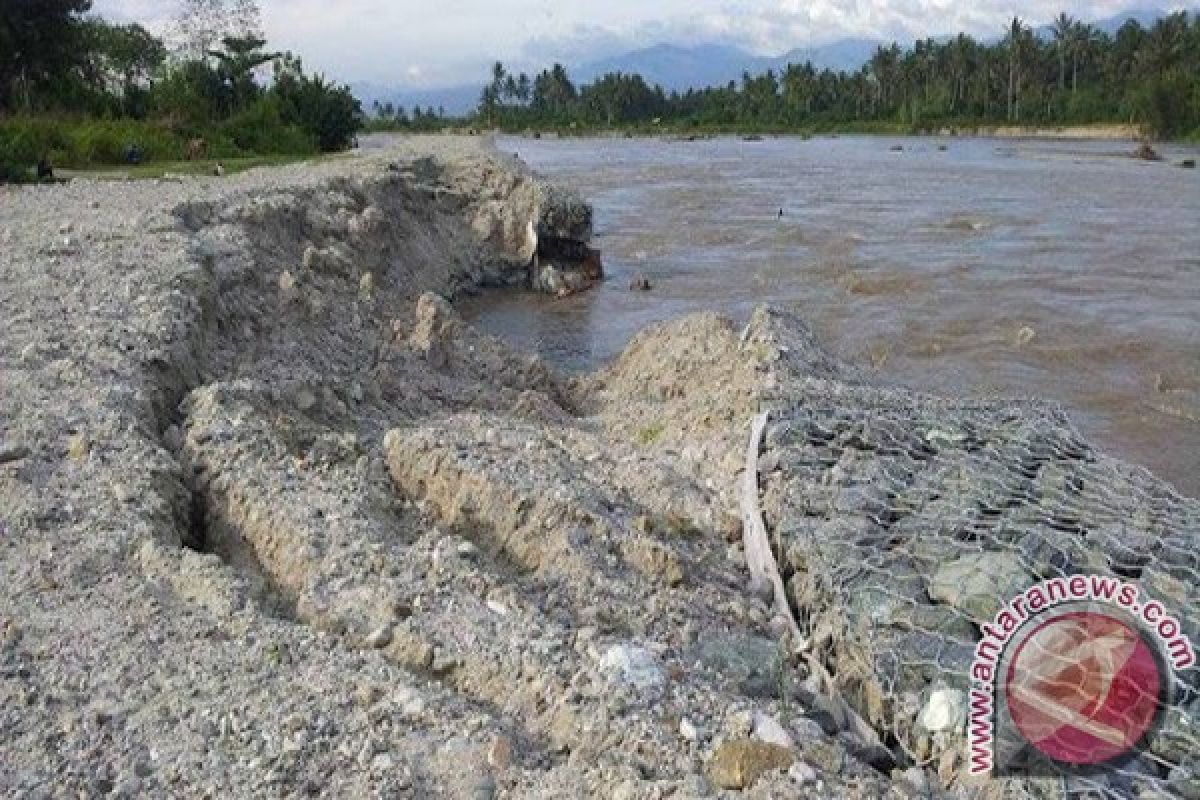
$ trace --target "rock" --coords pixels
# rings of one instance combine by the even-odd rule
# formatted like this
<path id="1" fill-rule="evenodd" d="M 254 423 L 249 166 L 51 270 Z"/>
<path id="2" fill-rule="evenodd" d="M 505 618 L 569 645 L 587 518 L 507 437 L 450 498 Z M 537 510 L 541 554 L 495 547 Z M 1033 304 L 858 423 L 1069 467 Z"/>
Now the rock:
<path id="1" fill-rule="evenodd" d="M 372 649 L 381 649 L 385 648 L 391 643 L 393 636 L 393 628 L 389 625 L 383 625 L 373 630 L 366 636 L 365 641 L 366 646 Z"/>
<path id="2" fill-rule="evenodd" d="M 721 673 L 736 685 L 741 692 L 751 697 L 778 697 L 780 687 L 779 672 L 781 653 L 779 643 L 762 636 L 732 633 L 703 636 L 689 652 L 688 657 L 689 661 L 699 661 L 704 668 Z"/>
<path id="3" fill-rule="evenodd" d="M 903 780 L 907 783 L 917 792 L 921 795 L 927 794 L 930 790 L 928 777 L 924 769 L 918 766 L 914 766 L 909 768 L 902 773 Z"/>
<path id="4" fill-rule="evenodd" d="M 783 726 L 771 715 L 759 712 L 755 714 L 753 719 L 752 736 L 756 739 L 792 749 L 794 743 L 791 736 Z"/>
<path id="5" fill-rule="evenodd" d="M 87 457 L 90 451 L 90 443 L 86 434 L 82 433 L 78 433 L 71 436 L 68 440 L 67 454 L 70 459 L 77 460 L 81 460 Z"/>
<path id="6" fill-rule="evenodd" d="M 654 655 L 647 649 L 629 645 L 614 645 L 607 650 L 600 660 L 600 670 L 611 680 L 632 686 L 640 691 L 654 688 L 665 684 L 665 674 L 659 666 Z"/>
<path id="7" fill-rule="evenodd" d="M 964 555 L 940 566 L 930 580 L 928 586 L 929 596 L 936 601 L 949 605 L 967 614 L 977 622 L 988 622 L 1016 594 L 1029 586 L 1033 581 L 1016 554 L 1004 552 L 984 552 Z"/>
<path id="8" fill-rule="evenodd" d="M 1148 142 L 1142 142 L 1134 154 L 1135 158 L 1148 161 L 1161 161 L 1162 157 L 1158 153 Z"/>
<path id="9" fill-rule="evenodd" d="M 494 778 L 489 775 L 482 775 L 477 777 L 469 788 L 468 797 L 472 800 L 490 800 L 496 795 L 497 785 Z"/>
<path id="10" fill-rule="evenodd" d="M 792 765 L 788 771 L 788 775 L 798 784 L 803 786 L 817 781 L 818 777 L 816 770 L 810 765 L 802 761 L 798 761 Z"/>
<path id="11" fill-rule="evenodd" d="M 494 737 L 487 753 L 487 763 L 494 768 L 500 770 L 506 769 L 513 763 L 514 753 L 514 745 L 511 737 L 502 734 Z"/>
<path id="12" fill-rule="evenodd" d="M 317 403 L 317 399 L 314 393 L 306 388 L 302 388 L 296 394 L 294 399 L 296 407 L 303 412 L 307 412 L 313 409 Z"/>
<path id="13" fill-rule="evenodd" d="M 383 696 L 383 690 L 374 684 L 364 683 L 357 688 L 355 692 L 355 699 L 358 704 L 365 708 L 369 708 L 375 705 Z"/>
<path id="14" fill-rule="evenodd" d="M 1187 800 L 1200 800 L 1200 773 L 1194 764 L 1173 767 L 1168 774 L 1166 784 L 1168 789 L 1177 797 Z"/>
<path id="15" fill-rule="evenodd" d="M 651 281 L 645 276 L 641 274 L 637 274 L 630 282 L 629 287 L 631 291 L 650 291 L 653 287 Z"/>
<path id="16" fill-rule="evenodd" d="M 319 266 L 320 256 L 320 252 L 315 246 L 310 244 L 305 249 L 302 256 L 302 264 L 305 269 L 310 271 L 315 269 Z"/>
<path id="17" fill-rule="evenodd" d="M 365 272 L 361 277 L 359 283 L 359 292 L 365 295 L 371 295 L 375 289 L 375 278 L 373 273 L 369 272 Z"/>
<path id="18" fill-rule="evenodd" d="M 31 455 L 30 449 L 23 445 L 11 445 L 0 445 L 0 464 L 7 464 L 26 459 Z"/>
<path id="19" fill-rule="evenodd" d="M 726 742 L 719 747 L 708 762 L 707 772 L 710 779 L 718 788 L 738 790 L 749 788 L 765 773 L 789 768 L 795 759 L 791 749 L 776 744 L 748 739 L 739 739 Z"/>
<path id="20" fill-rule="evenodd" d="M 814 763 L 819 769 L 828 774 L 834 775 L 838 774 L 843 770 L 848 758 L 845 747 L 837 739 L 817 739 L 817 740 L 803 742 L 802 750 L 805 759 Z"/>
<path id="21" fill-rule="evenodd" d="M 1180 167 L 1187 169 L 1195 169 L 1197 164 L 1196 159 L 1192 159 L 1188 158 L 1190 159 L 1185 159 L 1180 162 Z"/>
<path id="22" fill-rule="evenodd" d="M 962 729 L 966 719 L 966 696 L 961 690 L 942 688 L 932 692 L 919 717 L 919 724 L 929 733 L 952 732 Z"/>
<path id="23" fill-rule="evenodd" d="M 401 687 L 394 692 L 392 698 L 393 704 L 398 707 L 406 718 L 412 719 L 420 717 L 426 709 L 425 699 L 414 689 L 407 687 Z"/>
<path id="24" fill-rule="evenodd" d="M 163 443 L 167 449 L 174 453 L 178 453 L 181 449 L 183 445 L 184 439 L 183 433 L 179 426 L 173 424 L 167 428 L 163 435 Z"/>
<path id="25" fill-rule="evenodd" d="M 687 717 L 681 717 L 679 727 L 679 733 L 682 738 L 688 741 L 695 742 L 700 739 L 700 729 Z"/>
<path id="26" fill-rule="evenodd" d="M 1179 763 L 1192 754 L 1189 748 L 1194 748 L 1200 739 L 1200 700 L 1196 700 L 1188 708 L 1170 707 L 1164 710 L 1160 723 L 1151 734 L 1148 742 L 1151 753 L 1168 761 Z"/>

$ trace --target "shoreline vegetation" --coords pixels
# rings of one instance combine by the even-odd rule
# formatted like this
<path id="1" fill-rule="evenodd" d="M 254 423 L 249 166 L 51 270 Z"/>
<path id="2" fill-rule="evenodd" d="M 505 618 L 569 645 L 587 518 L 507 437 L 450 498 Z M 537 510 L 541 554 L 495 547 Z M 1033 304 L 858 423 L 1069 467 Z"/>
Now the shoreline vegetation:
<path id="1" fill-rule="evenodd" d="M 584 132 L 768 134 L 881 133 L 903 135 L 956 131 L 998 136 L 1117 138 L 1200 142 L 1200 17 L 1187 11 L 1164 16 L 1148 29 L 1131 19 L 1112 36 L 1061 13 L 1050 27 L 1036 30 L 1016 17 L 996 42 L 988 43 L 963 34 L 943 40 L 924 39 L 906 50 L 895 44 L 880 47 L 858 70 L 834 71 L 805 63 L 742 78 L 722 86 L 669 91 L 636 74 L 614 72 L 579 86 L 560 63 L 535 75 L 512 72 L 497 61 L 471 115 L 452 119 L 439 110 L 374 104 L 368 130 L 424 131 L 472 128 L 578 134 Z"/>
<path id="2" fill-rule="evenodd" d="M 116 25 L 91 14 L 91 0 L 61 0 L 22 7 L 0 24 L 0 182 L 21 182 L 81 172 L 148 178 L 166 173 L 214 174 L 350 150 L 359 131 L 412 133 L 491 131 L 519 134 L 662 136 L 690 139 L 719 135 L 922 135 L 1200 142 L 1200 18 L 1185 11 L 1165 16 L 1148 29 L 1130 20 L 1111 37 L 1062 13 L 1048 31 L 1037 31 L 1015 17 L 1001 40 L 989 45 L 962 34 L 952 39 L 918 41 L 909 49 L 881 46 L 860 70 L 836 72 L 801 63 L 714 87 L 669 92 L 635 74 L 612 73 L 578 87 L 558 63 L 534 76 L 512 73 L 497 62 L 475 110 L 458 118 L 439 110 L 376 104 L 368 115 L 347 88 L 306 72 L 298 56 L 268 50 L 253 0 L 185 0 L 177 23 L 160 38 L 138 24 Z"/>
<path id="3" fill-rule="evenodd" d="M 202 167 L 211 174 L 350 149 L 364 121 L 361 107 L 348 88 L 306 71 L 299 56 L 269 50 L 261 32 L 260 11 L 253 0 L 183 0 L 178 18 L 160 38 L 138 24 L 114 24 L 91 14 L 92 0 L 58 0 L 54 2 L 18 4 L 0 19 L 0 183 L 52 179 L 56 170 L 123 170 L 135 175 L 170 170 L 193 173 Z"/>

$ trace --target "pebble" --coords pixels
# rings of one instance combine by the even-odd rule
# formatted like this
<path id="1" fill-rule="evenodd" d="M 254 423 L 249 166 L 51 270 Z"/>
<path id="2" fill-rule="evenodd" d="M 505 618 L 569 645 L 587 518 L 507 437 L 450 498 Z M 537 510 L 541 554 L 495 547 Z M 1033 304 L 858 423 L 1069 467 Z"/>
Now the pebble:
<path id="1" fill-rule="evenodd" d="M 513 739 L 506 735 L 497 735 L 492 741 L 487 754 L 487 763 L 494 768 L 501 770 L 508 768 L 513 763 L 514 751 Z"/>
<path id="2" fill-rule="evenodd" d="M 87 457 L 90 450 L 90 445 L 88 437 L 82 433 L 71 436 L 68 440 L 67 453 L 68 457 L 74 460 L 81 460 Z"/>
<path id="3" fill-rule="evenodd" d="M 366 638 L 365 642 L 368 647 L 372 649 L 381 649 L 385 648 L 391 643 L 393 636 L 393 632 L 390 625 L 384 625 L 372 631 Z"/>
<path id="4" fill-rule="evenodd" d="M 400 709 L 403 715 L 408 718 L 415 718 L 420 716 L 424 713 L 426 706 L 424 698 L 413 688 L 403 687 L 395 692 L 393 696 L 393 701 Z"/>
<path id="5" fill-rule="evenodd" d="M 764 713 L 756 713 L 753 719 L 752 736 L 758 740 L 789 748 L 793 748 L 794 744 L 791 736 L 783 726 L 773 717 Z"/>
<path id="6" fill-rule="evenodd" d="M 700 736 L 700 730 L 689 718 L 684 717 L 680 719 L 679 730 L 679 734 L 685 740 L 694 742 L 699 740 Z"/>
<path id="7" fill-rule="evenodd" d="M 311 410 L 316 404 L 316 397 L 313 392 L 307 389 L 301 389 L 296 393 L 295 402 L 298 409 L 303 412 Z"/>
<path id="8" fill-rule="evenodd" d="M 810 765 L 803 761 L 799 761 L 792 765 L 788 772 L 789 776 L 798 784 L 803 785 L 816 782 L 818 777 L 815 769 Z"/>
<path id="9" fill-rule="evenodd" d="M 665 683 L 665 675 L 653 654 L 645 648 L 629 645 L 614 645 L 607 650 L 600 660 L 600 670 L 610 679 L 644 690 L 659 686 Z"/>
<path id="10" fill-rule="evenodd" d="M 960 690 L 942 688 L 932 692 L 919 717 L 919 723 L 927 731 L 931 733 L 945 732 L 958 730 L 965 723 L 966 713 L 966 695 Z"/>

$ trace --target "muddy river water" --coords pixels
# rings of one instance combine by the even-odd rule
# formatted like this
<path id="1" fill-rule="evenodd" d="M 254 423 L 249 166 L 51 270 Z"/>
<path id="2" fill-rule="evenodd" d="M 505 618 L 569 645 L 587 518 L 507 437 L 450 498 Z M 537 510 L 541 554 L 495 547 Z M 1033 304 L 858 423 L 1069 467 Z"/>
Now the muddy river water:
<path id="1" fill-rule="evenodd" d="M 756 304 L 766 302 L 797 309 L 838 356 L 875 370 L 880 380 L 951 395 L 1041 396 L 1065 405 L 1086 435 L 1108 452 L 1149 468 L 1186 494 L 1200 497 L 1200 171 L 1179 168 L 1180 159 L 1197 157 L 1195 149 L 1162 147 L 1165 162 L 1149 163 L 1127 158 L 1129 143 L 910 139 L 844 137 L 682 142 L 645 139 L 500 139 L 498 149 L 517 153 L 544 176 L 579 189 L 595 205 L 598 243 L 610 278 L 597 291 L 561 300 L 509 291 L 462 303 L 463 312 L 480 326 L 567 369 L 593 369 L 618 353 L 633 334 L 649 323 L 711 308 L 743 320 Z M 629 279 L 640 272 L 654 284 L 650 292 L 630 292 Z"/>

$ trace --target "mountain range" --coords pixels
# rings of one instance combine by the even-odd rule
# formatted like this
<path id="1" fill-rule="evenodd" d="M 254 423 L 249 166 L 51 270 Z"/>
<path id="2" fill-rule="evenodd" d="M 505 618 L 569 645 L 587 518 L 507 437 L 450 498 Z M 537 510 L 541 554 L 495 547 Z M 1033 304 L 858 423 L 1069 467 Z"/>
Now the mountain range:
<path id="1" fill-rule="evenodd" d="M 778 56 L 759 56 L 733 45 L 714 43 L 687 45 L 664 43 L 613 55 L 582 64 L 565 64 L 575 83 L 587 83 L 610 72 L 637 73 L 651 83 L 673 90 L 723 85 L 730 81 L 739 81 L 743 73 L 760 74 L 768 69 L 782 70 L 787 64 L 811 61 L 817 69 L 854 70 L 866 62 L 878 46 L 891 43 L 881 39 L 852 37 L 817 46 L 796 48 Z M 368 110 L 376 100 L 410 108 L 414 106 L 441 108 L 453 115 L 466 113 L 477 105 L 485 76 L 478 83 L 434 89 L 408 90 L 362 82 L 350 86 Z M 1150 27 L 1167 12 L 1151 9 L 1134 9 L 1091 22 L 1093 26 L 1112 36 L 1128 20 L 1135 20 L 1144 27 Z M 1042 39 L 1052 37 L 1052 27 L 1044 24 L 1035 30 Z M 900 41 L 901 46 L 911 45 L 912 41 Z"/>

